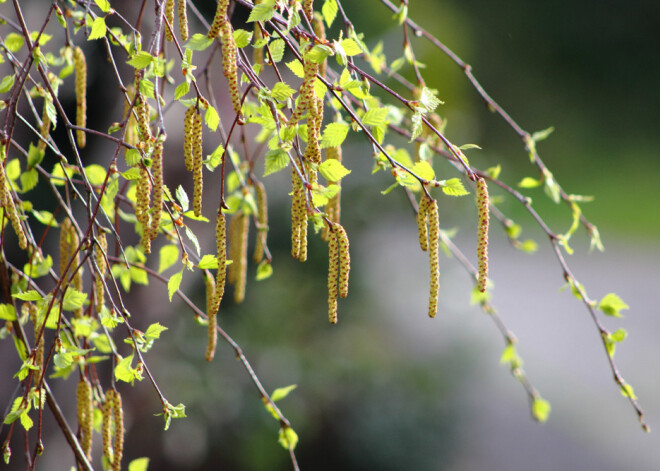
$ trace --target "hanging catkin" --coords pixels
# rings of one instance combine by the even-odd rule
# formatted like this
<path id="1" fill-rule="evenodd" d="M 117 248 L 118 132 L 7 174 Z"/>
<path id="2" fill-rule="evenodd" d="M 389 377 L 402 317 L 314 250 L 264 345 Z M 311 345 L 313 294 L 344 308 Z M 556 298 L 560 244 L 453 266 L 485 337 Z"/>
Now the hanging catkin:
<path id="1" fill-rule="evenodd" d="M 488 273 L 488 238 L 489 216 L 489 199 L 487 183 L 481 176 L 477 180 L 477 194 L 478 216 L 478 290 L 485 293 L 487 283 Z"/>
<path id="2" fill-rule="evenodd" d="M 86 117 L 87 99 L 86 95 L 87 83 L 87 67 L 85 57 L 81 48 L 77 46 L 73 49 L 73 63 L 75 75 L 76 113 L 76 125 L 79 127 L 86 127 Z M 85 132 L 77 129 L 76 134 L 78 146 L 82 148 L 86 146 L 86 137 Z"/>

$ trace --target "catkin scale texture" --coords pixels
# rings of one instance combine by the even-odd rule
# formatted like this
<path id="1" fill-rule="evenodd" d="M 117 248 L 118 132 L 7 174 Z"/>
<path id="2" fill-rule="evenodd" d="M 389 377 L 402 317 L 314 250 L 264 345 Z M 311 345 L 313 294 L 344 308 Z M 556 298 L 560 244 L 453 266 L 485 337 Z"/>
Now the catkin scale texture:
<path id="1" fill-rule="evenodd" d="M 169 26 L 169 28 L 167 24 L 164 25 L 164 36 L 167 41 L 173 41 L 173 36 L 170 27 L 173 27 L 174 19 L 174 0 L 166 0 L 165 7 L 165 18 Z"/>
<path id="2" fill-rule="evenodd" d="M 489 199 L 487 183 L 481 176 L 477 180 L 477 195 L 478 217 L 478 290 L 485 293 L 487 283 L 488 273 L 488 239 L 489 217 Z"/>
<path id="3" fill-rule="evenodd" d="M 208 315 L 217 313 L 221 302 L 224 295 L 227 271 L 226 268 L 227 255 L 226 250 L 226 217 L 219 209 L 216 221 L 216 239 L 217 259 L 218 267 L 216 276 L 215 291 L 215 296 L 213 305 L 209 310 Z"/>
<path id="4" fill-rule="evenodd" d="M 213 360 L 215 353 L 217 342 L 217 311 L 214 312 L 214 305 L 216 297 L 215 281 L 211 276 L 206 273 L 204 276 L 206 293 L 206 305 L 208 321 L 208 333 L 207 346 L 205 354 L 205 359 L 209 362 Z"/>
<path id="5" fill-rule="evenodd" d="M 435 317 L 437 312 L 439 285 L 439 222 L 437 200 L 430 200 L 427 205 L 428 223 L 428 243 L 430 267 L 430 283 L 429 306 L 429 317 Z"/>
<path id="6" fill-rule="evenodd" d="M 163 203 L 164 193 L 163 159 L 163 141 L 158 141 L 155 146 L 152 155 L 152 165 L 153 191 L 153 198 L 150 210 L 151 214 L 151 220 L 149 234 L 149 238 L 153 241 L 156 237 L 159 230 L 161 218 L 161 211 Z"/>
<path id="7" fill-rule="evenodd" d="M 187 41 L 189 37 L 188 23 L 187 16 L 187 0 L 178 0 L 178 10 L 179 28 L 180 34 L 182 41 Z"/>
<path id="8" fill-rule="evenodd" d="M 76 125 L 80 127 L 86 127 L 86 121 L 87 99 L 86 95 L 87 83 L 87 67 L 85 57 L 81 48 L 76 46 L 73 50 L 73 63 L 75 75 L 76 112 Z M 82 148 L 86 146 L 86 137 L 85 132 L 81 130 L 77 130 L 76 135 L 78 146 Z"/>
<path id="9" fill-rule="evenodd" d="M 93 426 L 93 409 L 92 388 L 90 383 L 82 376 L 78 384 L 76 393 L 77 399 L 77 414 L 81 433 L 80 444 L 87 458 L 91 459 L 92 438 Z"/>

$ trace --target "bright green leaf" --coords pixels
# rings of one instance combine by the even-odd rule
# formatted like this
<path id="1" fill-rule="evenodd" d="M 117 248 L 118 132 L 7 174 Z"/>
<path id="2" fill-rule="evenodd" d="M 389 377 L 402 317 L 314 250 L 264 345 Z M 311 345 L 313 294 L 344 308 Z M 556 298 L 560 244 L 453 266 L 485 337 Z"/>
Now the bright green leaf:
<path id="1" fill-rule="evenodd" d="M 386 118 L 388 114 L 389 110 L 383 107 L 375 107 L 368 110 L 362 117 L 361 122 L 366 126 L 378 126 L 382 125 L 386 123 Z"/>
<path id="2" fill-rule="evenodd" d="M 265 162 L 265 166 L 264 177 L 281 170 L 287 166 L 289 162 L 289 157 L 287 153 L 280 149 L 275 149 L 266 153 Z"/>
<path id="3" fill-rule="evenodd" d="M 15 80 L 15 75 L 9 75 L 4 77 L 0 83 L 0 93 L 5 93 L 9 91 L 10 91 L 14 84 Z"/>
<path id="4" fill-rule="evenodd" d="M 286 43 L 281 39 L 276 39 L 269 44 L 269 48 L 270 52 L 273 62 L 278 63 L 282 60 L 285 51 Z"/>
<path id="5" fill-rule="evenodd" d="M 346 138 L 350 128 L 348 124 L 341 122 L 334 122 L 328 124 L 325 128 L 322 134 L 321 143 L 321 147 L 324 148 L 338 147 L 343 143 Z"/>
<path id="6" fill-rule="evenodd" d="M 338 160 L 334 159 L 328 159 L 319 165 L 318 169 L 321 174 L 327 181 L 332 182 L 337 182 L 350 173 L 351 173 L 351 170 L 346 169 Z"/>
<path id="7" fill-rule="evenodd" d="M 328 27 L 330 27 L 336 17 L 338 10 L 338 8 L 336 0 L 325 0 L 322 6 L 321 11 L 324 19 Z"/>
<path id="8" fill-rule="evenodd" d="M 214 107 L 209 105 L 206 111 L 205 116 L 205 122 L 207 126 L 210 130 L 215 132 L 217 130 L 220 120 L 217 112 Z"/>
<path id="9" fill-rule="evenodd" d="M 293 384 L 286 387 L 279 388 L 275 389 L 271 395 L 271 400 L 274 402 L 278 401 L 286 397 L 289 393 L 295 389 L 296 389 L 297 385 Z"/>
<path id="10" fill-rule="evenodd" d="M 236 29 L 233 34 L 236 45 L 239 48 L 243 48 L 247 46 L 250 42 L 252 38 L 253 33 L 242 29 Z"/>
<path id="11" fill-rule="evenodd" d="M 152 55 L 145 51 L 138 51 L 127 63 L 135 68 L 139 70 L 143 69 L 149 66 L 155 59 Z"/>
<path id="12" fill-rule="evenodd" d="M 247 22 L 266 21 L 271 19 L 275 13 L 275 0 L 266 0 L 261 3 L 254 6 L 248 18 Z"/>
<path id="13" fill-rule="evenodd" d="M 0 304 L 0 319 L 8 321 L 12 321 L 17 320 L 15 309 L 13 305 L 2 303 L 4 304 Z"/>
<path id="14" fill-rule="evenodd" d="M 469 193 L 464 187 L 461 181 L 457 178 L 453 178 L 445 181 L 442 187 L 442 191 L 446 194 L 452 196 L 461 196 L 469 194 Z"/>
<path id="15" fill-rule="evenodd" d="M 298 436 L 294 430 L 289 426 L 284 426 L 280 428 L 278 441 L 285 449 L 290 450 L 294 450 L 298 442 Z"/>
<path id="16" fill-rule="evenodd" d="M 287 84 L 283 82 L 277 82 L 273 87 L 271 91 L 271 96 L 278 101 L 282 101 L 286 100 L 292 96 L 296 91 Z"/>
<path id="17" fill-rule="evenodd" d="M 344 51 L 347 56 L 352 56 L 357 55 L 362 53 L 361 49 L 357 42 L 352 39 L 348 38 L 341 41 L 340 44 Z"/>
<path id="18" fill-rule="evenodd" d="M 213 39 L 209 39 L 206 34 L 195 33 L 189 40 L 185 45 L 186 48 L 195 51 L 202 51 L 206 49 L 213 43 Z"/>
<path id="19" fill-rule="evenodd" d="M 197 266 L 201 269 L 217 269 L 218 267 L 218 263 L 217 256 L 210 254 L 205 254 L 200 260 Z"/>
<path id="20" fill-rule="evenodd" d="M 128 467 L 128 471 L 147 471 L 150 459 L 150 458 L 146 457 L 143 457 L 132 460 L 129 464 Z"/>
<path id="21" fill-rule="evenodd" d="M 537 180 L 531 177 L 524 177 L 518 184 L 519 187 L 524 188 L 535 188 L 541 185 L 542 184 L 542 180 Z"/>
<path id="22" fill-rule="evenodd" d="M 95 18 L 92 24 L 91 29 L 90 35 L 88 36 L 88 40 L 94 40 L 104 38 L 106 34 L 107 30 L 105 21 L 105 17 L 100 17 Z"/>
<path id="23" fill-rule="evenodd" d="M 94 0 L 98 7 L 100 8 L 102 12 L 107 13 L 110 11 L 111 5 L 110 7 L 110 2 L 107 0 Z"/>
<path id="24" fill-rule="evenodd" d="M 546 422 L 548 418 L 551 411 L 551 407 L 550 403 L 546 400 L 540 397 L 534 397 L 532 405 L 532 411 L 534 418 L 538 421 L 542 423 Z"/>
<path id="25" fill-rule="evenodd" d="M 5 38 L 4 43 L 5 46 L 10 52 L 15 53 L 21 49 L 24 44 L 24 37 L 16 33 L 13 32 L 8 34 Z"/>
<path id="26" fill-rule="evenodd" d="M 168 283 L 168 294 L 170 302 L 172 301 L 172 298 L 175 292 L 178 290 L 181 283 L 183 274 L 183 270 L 174 274 L 169 278 Z"/>
<path id="27" fill-rule="evenodd" d="M 179 250 L 178 246 L 171 244 L 167 244 L 169 245 L 162 246 L 159 251 L 159 265 L 158 274 L 163 272 L 175 264 L 179 258 Z"/>
<path id="28" fill-rule="evenodd" d="M 603 297 L 597 307 L 607 315 L 615 317 L 622 317 L 619 311 L 629 309 L 629 306 L 617 295 L 613 293 L 610 293 Z"/>
<path id="29" fill-rule="evenodd" d="M 257 281 L 261 281 L 266 279 L 270 277 L 273 273 L 273 269 L 271 263 L 267 260 L 262 260 L 257 267 L 256 278 Z"/>

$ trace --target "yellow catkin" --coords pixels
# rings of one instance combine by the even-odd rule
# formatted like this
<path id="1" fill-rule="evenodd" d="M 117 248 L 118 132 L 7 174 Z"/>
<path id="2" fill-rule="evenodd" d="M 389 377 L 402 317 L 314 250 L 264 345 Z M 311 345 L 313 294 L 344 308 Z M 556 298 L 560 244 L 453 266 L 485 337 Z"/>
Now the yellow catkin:
<path id="1" fill-rule="evenodd" d="M 44 151 L 46 147 L 51 125 L 52 124 L 47 112 L 47 109 L 49 101 L 49 97 L 45 95 L 44 100 L 41 120 L 40 133 L 41 138 L 38 143 L 37 146 L 39 150 Z"/>
<path id="2" fill-rule="evenodd" d="M 73 48 L 73 63 L 75 74 L 76 111 L 76 125 L 80 127 L 86 127 L 86 111 L 87 105 L 86 101 L 87 77 L 87 67 L 84 53 L 80 47 Z M 78 144 L 82 149 L 86 144 L 86 137 L 85 132 L 81 130 L 77 130 L 76 135 Z"/>
<path id="3" fill-rule="evenodd" d="M 93 412 L 92 389 L 91 385 L 86 378 L 81 377 L 77 387 L 77 413 L 80 430 L 80 444 L 87 458 L 91 459 L 92 438 L 93 428 Z"/>
<path id="4" fill-rule="evenodd" d="M 70 220 L 67 217 L 62 223 L 60 233 L 60 277 L 65 276 L 66 271 L 66 278 L 65 283 L 67 283 L 71 273 L 74 273 L 70 286 L 82 293 L 83 290 L 82 285 L 82 268 L 79 267 L 80 263 L 80 254 L 77 250 L 80 243 L 76 230 Z M 83 311 L 81 307 L 73 311 L 76 318 L 80 318 Z"/>
<path id="5" fill-rule="evenodd" d="M 313 0 L 303 0 L 302 7 L 304 13 L 307 18 L 310 22 L 312 21 L 314 16 L 313 7 Z"/>
<path id="6" fill-rule="evenodd" d="M 328 240 L 328 256 L 329 260 L 328 269 L 328 279 L 327 283 L 328 289 L 328 312 L 329 322 L 333 324 L 337 324 L 337 308 L 338 286 L 339 262 L 339 246 L 337 234 L 337 230 L 330 226 L 328 228 L 329 235 Z"/>
<path id="7" fill-rule="evenodd" d="M 179 30 L 182 41 L 187 41 L 189 37 L 188 23 L 187 16 L 187 0 L 178 0 L 178 8 Z"/>
<path id="8" fill-rule="evenodd" d="M 166 0 L 165 7 L 165 18 L 168 24 L 164 24 L 164 36 L 167 41 L 173 41 L 173 37 L 172 32 L 170 29 L 171 27 L 173 30 L 174 20 L 174 0 Z"/>
<path id="9" fill-rule="evenodd" d="M 325 207 L 326 216 L 331 222 L 340 223 L 341 206 L 341 182 L 328 181 L 328 186 L 335 185 L 339 188 L 337 192 L 332 198 L 331 197 Z M 342 161 L 341 147 L 334 147 L 326 149 L 326 160 L 336 160 L 340 162 Z M 330 230 L 328 226 L 324 226 L 321 237 L 324 241 L 328 241 Z"/>
<path id="10" fill-rule="evenodd" d="M 105 395 L 105 400 L 102 407 L 102 435 L 103 453 L 109 463 L 112 463 L 114 458 L 112 439 L 113 438 L 112 429 L 114 420 L 113 416 L 114 402 L 114 390 L 108 390 Z"/>
<path id="11" fill-rule="evenodd" d="M 217 344 L 217 310 L 214 312 L 213 308 L 216 297 L 215 280 L 207 273 L 204 274 L 206 293 L 206 305 L 208 320 L 208 339 L 205 357 L 208 362 L 212 361 L 214 357 Z"/>
<path id="12" fill-rule="evenodd" d="M 339 297 L 344 298 L 348 296 L 348 289 L 350 269 L 350 261 L 349 242 L 347 234 L 343 226 L 336 224 L 336 236 L 338 241 L 339 251 Z"/>
<path id="13" fill-rule="evenodd" d="M 114 445 L 112 467 L 112 471 L 121 471 L 121 462 L 123 453 L 124 433 L 124 420 L 122 403 L 122 399 L 119 392 L 115 391 L 113 396 L 113 416 L 115 429 L 114 432 Z"/>
<path id="14" fill-rule="evenodd" d="M 219 35 L 221 27 L 227 22 L 227 11 L 229 3 L 229 0 L 218 0 L 216 12 L 212 23 L 208 32 L 207 37 L 211 39 L 215 38 Z"/>
<path id="15" fill-rule="evenodd" d="M 193 115 L 193 131 L 192 154 L 192 166 L 194 187 L 193 204 L 193 208 L 195 216 L 201 216 L 202 204 L 203 182 L 203 164 L 202 121 L 201 114 L 197 112 Z"/>
<path id="16" fill-rule="evenodd" d="M 234 285 L 234 299 L 237 304 L 244 301 L 247 270 L 247 244 L 249 225 L 249 219 L 247 215 L 240 211 L 232 217 L 230 224 L 230 256 L 233 263 L 229 266 L 228 281 Z"/>
<path id="17" fill-rule="evenodd" d="M 318 72 L 318 65 L 312 61 L 303 57 L 303 66 L 304 74 L 303 81 L 299 90 L 299 101 L 289 121 L 290 124 L 294 124 L 301 119 L 305 111 L 316 105 L 316 96 L 315 91 L 316 75 Z M 314 109 L 309 112 L 316 114 Z"/>
<path id="18" fill-rule="evenodd" d="M 224 295 L 227 272 L 226 264 L 227 258 L 226 245 L 226 218 L 219 208 L 216 223 L 216 239 L 217 259 L 218 267 L 216 277 L 215 297 L 213 305 L 207 314 L 208 315 L 217 313 L 223 297 Z"/>
<path id="19" fill-rule="evenodd" d="M 489 217 L 489 199 L 487 183 L 481 176 L 477 180 L 477 195 L 478 217 L 478 290 L 484 293 L 487 285 L 488 271 L 488 239 Z"/>
<path id="20" fill-rule="evenodd" d="M 154 148 L 152 155 L 152 164 L 151 168 L 153 181 L 153 197 L 150 211 L 151 213 L 151 221 L 149 233 L 149 237 L 152 241 L 156 238 L 159 230 L 161 219 L 161 214 L 164 196 L 163 156 L 163 142 L 159 139 Z"/>
<path id="21" fill-rule="evenodd" d="M 18 238 L 19 246 L 22 250 L 27 248 L 27 238 L 20 220 L 19 214 L 14 201 L 12 192 L 9 181 L 6 176 L 4 164 L 6 155 L 6 147 L 4 143 L 0 143 L 0 202 L 5 211 Z"/>
<path id="22" fill-rule="evenodd" d="M 431 200 L 427 203 L 428 225 L 428 232 L 430 271 L 430 283 L 429 306 L 429 317 L 435 317 L 437 312 L 439 285 L 439 224 L 437 200 Z"/>
<path id="23" fill-rule="evenodd" d="M 138 92 L 136 100 L 135 109 L 137 116 L 138 133 L 139 139 L 143 142 L 149 142 L 152 136 L 150 126 L 150 115 L 149 106 L 146 99 L 142 94 Z"/>
<path id="24" fill-rule="evenodd" d="M 239 88 L 237 60 L 237 47 L 234 39 L 232 23 L 226 22 L 220 27 L 220 32 L 222 44 L 222 53 L 223 75 L 227 78 L 230 96 L 235 113 L 240 115 L 241 111 L 241 96 Z"/>
<path id="25" fill-rule="evenodd" d="M 267 195 L 263 183 L 253 180 L 253 186 L 255 190 L 257 215 L 256 219 L 257 233 L 253 258 L 255 263 L 260 263 L 263 259 L 265 248 L 267 244 L 268 226 Z"/>
<path id="26" fill-rule="evenodd" d="M 305 196 L 305 191 L 302 183 L 295 169 L 296 168 L 292 168 L 292 186 L 293 190 L 292 201 L 292 256 L 302 262 L 306 261 L 307 255 L 307 234 L 308 220 Z"/>
<path id="27" fill-rule="evenodd" d="M 151 195 L 151 184 L 148 171 L 142 164 L 140 167 L 140 177 L 137 181 L 136 196 L 136 217 L 142 228 L 141 244 L 145 253 L 151 253 L 150 222 L 150 216 L 149 212 Z"/>
<path id="28" fill-rule="evenodd" d="M 253 47 L 253 63 L 256 65 L 264 65 L 264 47 Z M 257 43 L 263 39 L 263 33 L 259 22 L 254 22 L 253 35 L 253 44 Z M 261 0 L 255 0 L 255 6 L 263 2 Z"/>
<path id="29" fill-rule="evenodd" d="M 186 110 L 184 117 L 184 140 L 183 149 L 185 165 L 187 170 L 193 172 L 193 152 L 194 130 L 193 126 L 194 122 L 194 117 L 196 113 L 196 107 L 192 106 Z"/>
<path id="30" fill-rule="evenodd" d="M 417 215 L 416 219 L 418 228 L 418 235 L 420 246 L 423 251 L 427 251 L 429 247 L 428 238 L 428 233 L 427 224 L 429 217 L 428 215 L 429 199 L 423 195 L 422 196 L 419 202 Z"/>
<path id="31" fill-rule="evenodd" d="M 95 286 L 96 304 L 97 312 L 101 312 L 104 304 L 104 285 L 103 280 L 107 271 L 107 267 L 105 259 L 104 252 L 107 253 L 107 241 L 105 233 L 101 232 L 97 236 L 98 245 L 95 248 L 95 260 L 98 267 L 97 275 L 95 281 Z"/>

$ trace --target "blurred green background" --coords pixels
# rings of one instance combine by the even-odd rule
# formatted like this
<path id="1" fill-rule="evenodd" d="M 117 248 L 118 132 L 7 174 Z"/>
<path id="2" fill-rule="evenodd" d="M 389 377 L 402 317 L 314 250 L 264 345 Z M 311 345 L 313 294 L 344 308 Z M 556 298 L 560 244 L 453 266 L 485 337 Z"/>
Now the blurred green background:
<path id="1" fill-rule="evenodd" d="M 494 303 L 521 341 L 520 349 L 533 382 L 555 407 L 548 423 L 540 426 L 531 420 L 524 392 L 498 361 L 503 344 L 490 319 L 469 303 L 470 281 L 455 260 L 442 260 L 442 299 L 438 320 L 425 319 L 428 262 L 417 246 L 414 219 L 403 193 L 380 194 L 391 182 L 387 175 L 370 176 L 371 152 L 365 143 L 353 139 L 345 148 L 345 165 L 354 171 L 344 182 L 343 221 L 352 240 L 353 265 L 351 295 L 339 305 L 340 324 L 327 326 L 325 288 L 327 253 L 324 244 L 310 236 L 310 260 L 303 265 L 289 258 L 288 198 L 272 197 L 270 239 L 275 275 L 262 283 L 250 281 L 244 305 L 222 304 L 220 325 L 237 340 L 268 390 L 296 383 L 299 387 L 279 404 L 301 438 L 296 453 L 303 470 L 335 470 L 623 469 L 656 470 L 660 457 L 652 439 L 640 432 L 634 414 L 614 386 L 597 333 L 583 308 L 566 293 L 557 294 L 563 279 L 546 242 L 531 225 L 524 232 L 538 239 L 540 252 L 530 257 L 510 249 L 494 224 L 491 263 L 495 284 Z M 459 1 L 410 1 L 410 17 L 442 41 L 468 63 L 486 90 L 521 126 L 531 132 L 554 126 L 556 131 L 538 147 L 542 157 L 566 192 L 595 196 L 595 202 L 583 205 L 585 215 L 599 227 L 608 252 L 589 255 L 586 237 L 576 235 L 578 254 L 568 260 L 595 299 L 614 290 L 634 307 L 629 319 L 611 326 L 627 326 L 632 338 L 620 348 L 619 360 L 625 377 L 635 385 L 652 427 L 658 423 L 658 358 L 654 292 L 658 287 L 660 224 L 659 151 L 660 3 L 645 1 L 561 1 L 551 2 L 463 0 Z M 270 417 L 230 348 L 222 343 L 212 364 L 204 363 L 205 332 L 180 303 L 167 304 L 165 286 L 155 286 L 148 294 L 134 295 L 133 304 L 145 308 L 144 323 L 159 321 L 171 328 L 147 358 L 169 401 L 186 403 L 188 420 L 175 420 L 169 432 L 163 434 L 156 399 L 148 384 L 122 389 L 128 398 L 126 457 L 151 456 L 153 470 L 291 470 L 288 454 L 277 444 L 278 424 Z M 481 169 L 501 163 L 503 180 L 513 185 L 525 176 L 538 177 L 519 139 L 502 120 L 488 111 L 458 68 L 425 40 L 414 38 L 413 46 L 427 82 L 445 102 L 438 112 L 448 120 L 447 135 L 455 144 L 476 143 L 484 150 L 468 151 L 472 164 Z M 389 63 L 401 55 L 402 34 L 390 12 L 376 0 L 343 4 L 358 32 L 364 32 L 369 47 L 382 40 Z M 471 200 L 441 198 L 442 228 L 459 227 L 457 243 L 472 257 L 474 242 Z M 558 233 L 570 227 L 569 209 L 550 202 L 540 190 L 530 190 L 536 208 Z M 531 222 L 518 204 L 505 199 L 501 209 L 528 226 Z M 43 459 L 52 470 L 71 457 L 47 450 Z M 272 190 L 286 186 L 287 175 L 275 175 L 265 183 Z M 200 284 L 188 281 L 183 285 L 199 303 L 203 295 Z M 200 8 L 210 16 L 215 4 L 199 1 Z M 441 163 L 436 170 L 455 177 Z M 166 301 L 154 310 L 155 298 Z M 412 80 L 410 69 L 401 72 Z"/>

